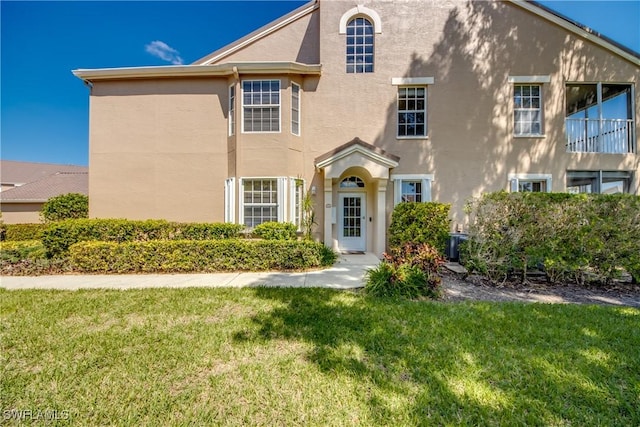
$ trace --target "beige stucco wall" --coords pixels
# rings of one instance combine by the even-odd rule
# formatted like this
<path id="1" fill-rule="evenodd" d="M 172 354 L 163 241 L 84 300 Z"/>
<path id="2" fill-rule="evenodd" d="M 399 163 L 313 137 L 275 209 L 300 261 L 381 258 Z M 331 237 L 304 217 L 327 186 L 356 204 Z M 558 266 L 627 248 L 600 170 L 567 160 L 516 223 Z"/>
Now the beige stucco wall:
<path id="1" fill-rule="evenodd" d="M 357 137 L 401 158 L 394 174 L 433 174 L 432 199 L 453 204 L 453 227 L 465 225 L 464 201 L 483 192 L 507 189 L 509 173 L 552 174 L 552 191 L 564 191 L 567 169 L 636 171 L 632 191 L 638 193 L 639 155 L 566 153 L 564 129 L 565 83 L 575 81 L 608 81 L 635 84 L 636 136 L 640 118 L 639 67 L 510 3 L 446 1 L 369 1 L 347 2 L 322 0 L 319 11 L 226 58 L 221 62 L 278 60 L 301 61 L 322 63 L 322 76 L 273 75 L 232 78 L 96 82 L 91 95 L 90 216 L 215 221 L 223 220 L 223 187 L 225 177 L 293 176 L 305 178 L 308 188 L 316 186 L 317 236 L 321 241 L 325 211 L 323 173 L 314 167 L 315 158 Z M 345 73 L 345 36 L 338 33 L 339 18 L 359 3 L 376 11 L 382 20 L 382 32 L 375 37 L 375 73 L 366 74 Z M 251 134 L 241 133 L 241 79 L 279 78 L 282 86 L 281 127 L 280 133 Z M 433 77 L 435 83 L 428 87 L 428 138 L 404 140 L 396 138 L 396 87 L 390 83 L 393 77 Z M 538 138 L 514 138 L 511 76 L 549 75 L 551 81 L 543 85 L 545 137 Z M 302 84 L 302 136 L 293 136 L 290 131 L 290 81 Z M 227 85 L 237 84 L 237 131 L 234 137 L 227 137 Z M 372 212 L 379 196 L 375 183 L 361 170 L 359 174 L 367 183 L 367 212 Z M 386 194 L 387 220 L 393 206 L 393 185 L 388 181 Z M 367 227 L 367 236 L 374 234 L 377 217 Z M 332 182 L 336 206 L 338 178 Z M 319 26 L 319 38 L 312 33 Z"/>
<path id="2" fill-rule="evenodd" d="M 0 211 L 2 214 L 1 220 L 6 224 L 37 223 L 42 222 L 40 215 L 40 210 L 42 209 L 43 203 L 0 203 Z"/>

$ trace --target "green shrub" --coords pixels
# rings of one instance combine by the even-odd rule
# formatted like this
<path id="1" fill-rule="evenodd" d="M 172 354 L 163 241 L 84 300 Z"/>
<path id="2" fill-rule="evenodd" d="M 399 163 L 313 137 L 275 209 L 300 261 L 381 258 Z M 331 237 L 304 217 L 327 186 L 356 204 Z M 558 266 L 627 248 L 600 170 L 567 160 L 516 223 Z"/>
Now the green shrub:
<path id="1" fill-rule="evenodd" d="M 467 269 L 485 274 L 494 280 L 504 280 L 515 274 L 526 280 L 527 271 L 534 269 L 543 269 L 551 282 L 573 281 L 582 283 L 590 279 L 605 283 L 620 276 L 623 268 L 637 278 L 640 265 L 640 197 L 622 194 L 612 195 L 574 195 L 563 193 L 512 193 L 501 192 L 487 194 L 470 202 L 468 208 L 471 218 L 469 234 L 470 240 L 461 248 Z"/>
<path id="2" fill-rule="evenodd" d="M 22 241 L 6 241 L 0 243 L 0 259 L 9 262 L 17 262 L 21 260 L 32 259 L 41 259 L 46 258 L 45 253 L 45 249 L 41 241 L 37 240 L 26 240 Z"/>
<path id="3" fill-rule="evenodd" d="M 383 297 L 394 297 L 415 298 L 423 296 L 431 298 L 438 298 L 441 293 L 441 278 L 439 274 L 439 268 L 445 260 L 436 248 L 426 243 L 405 243 L 402 247 L 392 248 L 391 253 L 385 253 L 383 261 L 376 267 L 367 271 L 365 278 L 365 292 L 371 295 Z"/>
<path id="4" fill-rule="evenodd" d="M 286 222 L 285 223 L 277 222 L 265 222 L 255 227 L 253 231 L 254 236 L 267 240 L 297 240 L 297 228 L 295 224 Z"/>
<path id="5" fill-rule="evenodd" d="M 40 239 L 43 231 L 47 228 L 47 224 L 33 223 L 27 223 L 23 224 L 5 224 L 5 240 L 10 241 L 36 240 Z"/>
<path id="6" fill-rule="evenodd" d="M 278 241 L 227 239 L 225 240 L 188 240 L 129 242 L 122 243 L 108 242 L 80 242 L 72 245 L 69 252 L 72 265 L 77 271 L 94 273 L 175 272 L 261 271 L 270 270 L 296 270 L 329 265 L 335 260 L 335 255 L 321 243 L 305 241 Z"/>
<path id="7" fill-rule="evenodd" d="M 49 199 L 44 204 L 40 213 L 45 222 L 59 221 L 69 219 L 88 218 L 88 196 L 78 193 L 69 193 L 62 195 L 56 196 Z"/>
<path id="8" fill-rule="evenodd" d="M 152 220 L 138 221 L 119 219 L 80 219 L 76 220 L 69 220 L 50 224 L 41 236 L 49 257 L 61 257 L 66 255 L 69 247 L 75 243 L 83 241 L 98 241 L 119 242 L 165 240 L 177 240 L 181 239 L 196 240 L 224 239 L 238 237 L 243 225 L 224 223 L 179 223 L 160 220 Z"/>
<path id="9" fill-rule="evenodd" d="M 444 253 L 450 230 L 450 221 L 449 217 L 450 205 L 441 203 L 431 202 L 424 203 L 401 203 L 396 206 L 392 214 L 391 223 L 389 229 L 389 248 L 396 248 L 401 247 L 407 243 L 426 243 L 436 248 L 442 253 Z"/>

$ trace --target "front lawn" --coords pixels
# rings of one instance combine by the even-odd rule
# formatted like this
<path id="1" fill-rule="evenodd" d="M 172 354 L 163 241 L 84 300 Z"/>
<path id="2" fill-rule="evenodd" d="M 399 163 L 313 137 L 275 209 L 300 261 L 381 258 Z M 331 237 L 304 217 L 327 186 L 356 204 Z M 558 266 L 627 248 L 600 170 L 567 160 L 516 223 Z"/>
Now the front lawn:
<path id="1" fill-rule="evenodd" d="M 355 294 L 328 290 L 254 288 L 250 289 L 161 289 L 118 291 L 0 291 L 0 407 L 4 421 L 26 411 L 68 411 L 69 418 L 58 422 L 76 425 L 417 425 L 640 425 L 640 309 L 575 305 L 415 302 L 374 299 Z"/>

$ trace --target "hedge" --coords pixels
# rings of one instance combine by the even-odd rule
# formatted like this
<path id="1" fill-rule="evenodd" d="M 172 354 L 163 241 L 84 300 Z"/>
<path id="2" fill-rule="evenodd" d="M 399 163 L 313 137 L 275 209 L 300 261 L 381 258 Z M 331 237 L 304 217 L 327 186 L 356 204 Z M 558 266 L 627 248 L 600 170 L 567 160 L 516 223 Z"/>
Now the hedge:
<path id="1" fill-rule="evenodd" d="M 391 223 L 389 229 L 389 245 L 390 249 L 401 248 L 407 243 L 418 244 L 426 243 L 438 249 L 440 253 L 444 253 L 450 230 L 450 221 L 449 217 L 450 209 L 450 204 L 439 203 L 435 202 L 425 202 L 421 203 L 401 203 L 396 206 L 392 214 Z"/>
<path id="2" fill-rule="evenodd" d="M 5 241 L 0 243 L 0 260 L 12 262 L 16 262 L 27 259 L 40 259 L 45 258 L 45 250 L 41 241 L 37 240 L 25 240 L 21 241 Z"/>
<path id="3" fill-rule="evenodd" d="M 331 265 L 336 259 L 335 253 L 318 242 L 300 241 L 281 241 L 227 239 L 225 240 L 186 240 L 164 241 L 129 242 L 122 243 L 93 241 L 76 243 L 70 247 L 70 259 L 74 270 L 89 273 L 152 273 L 243 271 L 296 270 Z"/>
<path id="4" fill-rule="evenodd" d="M 66 255 L 70 246 L 80 241 L 93 241 L 120 242 L 187 239 L 192 240 L 204 240 L 233 238 L 238 237 L 243 225 L 224 223 L 179 223 L 162 220 L 149 220 L 139 221 L 119 219 L 75 219 L 50 224 L 42 233 L 42 239 L 49 257 L 62 257 Z"/>
<path id="5" fill-rule="evenodd" d="M 39 240 L 43 231 L 47 228 L 47 224 L 35 223 L 27 223 L 23 224 L 5 224 L 4 227 L 6 231 L 5 233 L 4 240 L 9 241 Z"/>
<path id="6" fill-rule="evenodd" d="M 622 194 L 611 195 L 585 194 L 574 195 L 562 193 L 510 193 L 501 192 L 487 194 L 469 203 L 468 208 L 471 215 L 470 240 L 463 247 L 463 258 L 468 268 L 483 273 L 496 280 L 504 279 L 512 275 L 519 275 L 524 279 L 530 269 L 543 269 L 552 282 L 575 281 L 581 283 L 590 280 L 606 283 L 621 276 L 622 270 L 626 270 L 636 281 L 640 279 L 640 197 Z"/>
<path id="7" fill-rule="evenodd" d="M 44 204 L 40 212 L 42 218 L 47 222 L 59 221 L 63 220 L 72 219 L 88 218 L 88 207 L 89 203 L 88 196 L 80 193 L 68 193 L 49 198 Z"/>
<path id="8" fill-rule="evenodd" d="M 267 240 L 297 240 L 297 227 L 295 224 L 286 222 L 285 223 L 277 222 L 265 222 L 256 226 L 253 231 L 254 236 Z"/>

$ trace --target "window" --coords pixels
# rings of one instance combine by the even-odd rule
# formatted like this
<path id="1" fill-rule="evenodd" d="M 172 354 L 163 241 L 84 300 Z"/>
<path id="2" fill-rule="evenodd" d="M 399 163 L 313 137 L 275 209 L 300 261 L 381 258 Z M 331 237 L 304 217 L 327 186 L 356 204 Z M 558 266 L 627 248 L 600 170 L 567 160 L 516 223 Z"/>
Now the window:
<path id="1" fill-rule="evenodd" d="M 398 123 L 397 134 L 399 138 L 406 137 L 425 137 L 427 129 L 426 122 L 426 87 L 399 87 L 398 90 L 397 102 L 398 116 L 397 115 Z"/>
<path id="2" fill-rule="evenodd" d="M 235 85 L 231 85 L 229 88 L 229 107 L 228 112 L 229 132 L 229 136 L 235 135 Z"/>
<path id="3" fill-rule="evenodd" d="M 343 179 L 340 183 L 340 188 L 362 188 L 366 187 L 364 182 L 361 178 L 354 176 L 350 176 L 348 177 Z"/>
<path id="4" fill-rule="evenodd" d="M 431 183 L 433 180 L 433 175 L 425 174 L 418 174 L 416 175 L 392 175 L 391 178 L 394 182 L 394 201 L 396 205 L 402 202 L 427 202 L 431 201 Z"/>
<path id="5" fill-rule="evenodd" d="M 514 132 L 516 136 L 538 136 L 542 135 L 542 112 L 541 107 L 542 103 L 541 86 L 537 84 L 514 84 Z"/>
<path id="6" fill-rule="evenodd" d="M 291 111 L 291 132 L 295 135 L 300 135 L 300 87 L 297 83 L 292 83 L 292 88 Z"/>
<path id="7" fill-rule="evenodd" d="M 606 194 L 629 193 L 632 177 L 632 172 L 626 171 L 567 171 L 567 192 L 575 194 L 578 193 L 599 193 Z"/>
<path id="8" fill-rule="evenodd" d="M 243 179 L 243 217 L 245 226 L 252 228 L 264 222 L 274 221 L 278 221 L 278 188 L 277 179 Z"/>
<path id="9" fill-rule="evenodd" d="M 511 192 L 551 192 L 551 184 L 552 176 L 549 174 L 511 174 L 509 176 L 510 188 Z"/>
<path id="10" fill-rule="evenodd" d="M 374 71 L 374 28 L 370 20 L 363 17 L 356 17 L 348 22 L 346 29 L 346 73 L 370 73 Z"/>
<path id="11" fill-rule="evenodd" d="M 242 81 L 243 97 L 243 132 L 280 132 L 280 80 L 252 80 L 252 81 Z"/>

